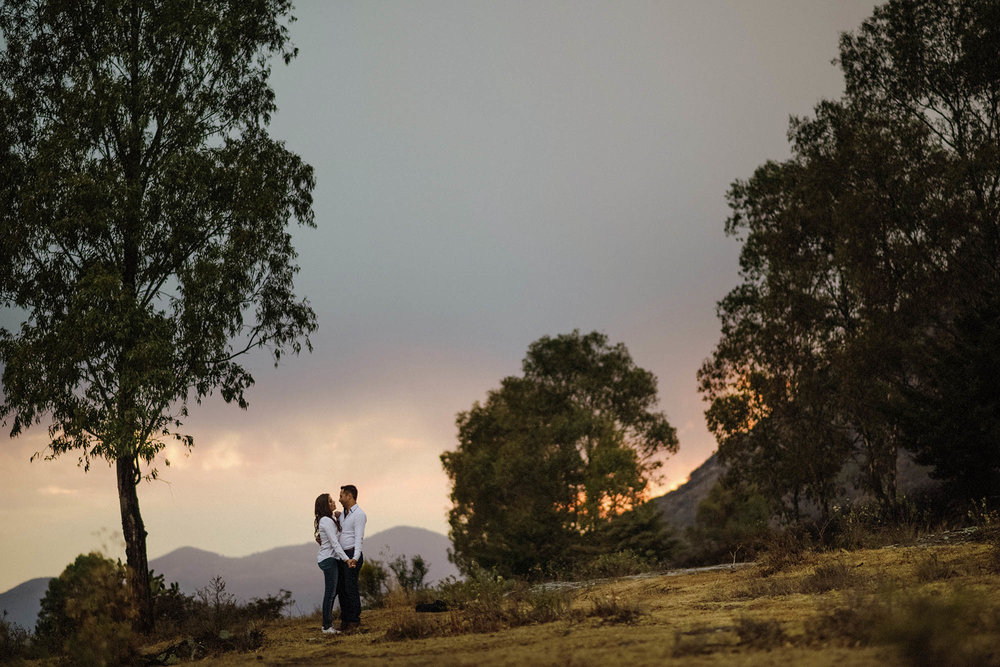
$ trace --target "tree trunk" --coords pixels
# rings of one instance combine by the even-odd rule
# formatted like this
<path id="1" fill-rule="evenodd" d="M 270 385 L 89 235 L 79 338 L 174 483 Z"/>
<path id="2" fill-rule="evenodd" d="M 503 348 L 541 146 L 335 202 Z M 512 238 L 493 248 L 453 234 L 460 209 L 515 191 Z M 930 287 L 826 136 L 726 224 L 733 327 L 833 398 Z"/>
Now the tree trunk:
<path id="1" fill-rule="evenodd" d="M 123 533 L 126 547 L 129 586 L 137 614 L 133 624 L 137 631 L 147 635 L 154 629 L 153 604 L 150 583 L 146 544 L 146 533 L 140 512 L 137 494 L 138 475 L 134 459 L 128 456 L 117 458 L 116 465 Z"/>

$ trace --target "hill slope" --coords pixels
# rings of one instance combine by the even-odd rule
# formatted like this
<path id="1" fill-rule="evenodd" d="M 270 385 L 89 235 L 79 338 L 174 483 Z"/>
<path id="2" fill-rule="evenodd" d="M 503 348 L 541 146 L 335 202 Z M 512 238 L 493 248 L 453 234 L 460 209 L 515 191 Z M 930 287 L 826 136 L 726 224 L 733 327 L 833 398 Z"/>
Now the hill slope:
<path id="1" fill-rule="evenodd" d="M 410 604 L 364 612 L 362 633 L 335 637 L 321 635 L 315 619 L 283 619 L 264 627 L 267 640 L 257 652 L 211 656 L 202 663 L 211 665 L 290 664 L 329 665 L 555 665 L 815 665 L 1000 664 L 1000 602 L 995 594 L 1000 584 L 995 548 L 983 543 L 959 543 L 961 535 L 951 534 L 935 544 L 830 553 L 801 553 L 779 568 L 748 564 L 741 567 L 702 568 L 578 583 L 566 588 L 562 606 L 553 605 L 553 589 L 540 587 L 497 603 L 507 614 L 490 607 L 471 605 L 441 614 L 416 614 Z"/>
<path id="2" fill-rule="evenodd" d="M 33 631 L 40 608 L 40 601 L 47 589 L 50 578 L 44 577 L 29 580 L 5 592 L 0 595 L 0 610 L 6 610 L 8 614 L 6 618 L 7 622 L 16 624 L 26 629 Z"/>

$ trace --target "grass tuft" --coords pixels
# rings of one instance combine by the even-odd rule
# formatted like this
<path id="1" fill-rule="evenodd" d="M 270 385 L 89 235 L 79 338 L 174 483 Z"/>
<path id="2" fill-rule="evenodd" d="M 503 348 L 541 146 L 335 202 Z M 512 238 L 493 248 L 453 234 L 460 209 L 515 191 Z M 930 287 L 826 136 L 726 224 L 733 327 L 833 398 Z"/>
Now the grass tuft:
<path id="1" fill-rule="evenodd" d="M 770 649 L 784 644 L 787 640 L 786 634 L 780 623 L 773 619 L 758 619 L 742 616 L 735 629 L 742 646 L 757 649 Z"/>
<path id="2" fill-rule="evenodd" d="M 591 598 L 592 607 L 588 615 L 601 619 L 602 623 L 621 624 L 634 624 L 647 613 L 643 607 L 634 601 L 623 599 L 620 595 L 613 594 Z"/>

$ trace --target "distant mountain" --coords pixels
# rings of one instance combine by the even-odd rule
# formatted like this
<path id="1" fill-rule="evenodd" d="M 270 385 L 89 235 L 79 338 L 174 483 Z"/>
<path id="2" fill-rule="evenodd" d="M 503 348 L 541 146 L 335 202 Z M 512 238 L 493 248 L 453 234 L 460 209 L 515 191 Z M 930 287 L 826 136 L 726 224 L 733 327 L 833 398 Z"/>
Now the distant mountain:
<path id="1" fill-rule="evenodd" d="M 683 529 L 694 525 L 697 506 L 707 495 L 723 472 L 723 468 L 719 462 L 714 452 L 710 457 L 691 473 L 687 482 L 670 492 L 653 500 L 666 522 L 676 529 Z"/>
<path id="2" fill-rule="evenodd" d="M 718 461 L 717 454 L 713 453 L 710 457 L 691 473 L 687 482 L 676 489 L 652 500 L 659 509 L 666 522 L 680 531 L 694 525 L 698 505 L 708 494 L 726 468 Z M 897 484 L 900 493 L 910 496 L 932 491 L 940 486 L 940 482 L 929 478 L 930 468 L 916 464 L 908 453 L 900 450 L 897 460 Z M 856 463 L 850 462 L 845 467 L 838 478 L 843 487 L 845 499 L 853 501 L 863 498 L 866 494 L 858 485 L 861 474 Z"/>
<path id="3" fill-rule="evenodd" d="M 239 558 L 232 558 L 191 547 L 183 547 L 150 561 L 149 566 L 156 574 L 163 574 L 167 582 L 177 582 L 184 593 L 191 594 L 206 586 L 213 577 L 221 576 L 226 583 L 226 591 L 245 601 L 254 598 L 278 593 L 280 589 L 290 590 L 296 603 L 291 612 L 295 615 L 311 613 L 320 606 L 323 591 L 321 572 L 316 564 L 317 545 L 313 542 L 297 545 L 281 547 Z M 385 561 L 400 556 L 410 558 L 420 554 L 429 565 L 426 583 L 434 583 L 449 576 L 458 576 L 458 569 L 446 559 L 451 544 L 446 536 L 420 528 L 399 526 L 372 535 L 364 540 L 365 558 Z M 24 583 L 0 595 L 0 608 L 8 611 L 8 620 L 33 631 L 40 605 L 50 578 L 39 578 Z"/>
<path id="4" fill-rule="evenodd" d="M 9 623 L 13 623 L 33 632 L 36 619 L 40 609 L 40 602 L 47 589 L 50 578 L 44 577 L 29 580 L 0 595 L 0 611 L 6 610 L 8 615 L 5 620 Z"/>

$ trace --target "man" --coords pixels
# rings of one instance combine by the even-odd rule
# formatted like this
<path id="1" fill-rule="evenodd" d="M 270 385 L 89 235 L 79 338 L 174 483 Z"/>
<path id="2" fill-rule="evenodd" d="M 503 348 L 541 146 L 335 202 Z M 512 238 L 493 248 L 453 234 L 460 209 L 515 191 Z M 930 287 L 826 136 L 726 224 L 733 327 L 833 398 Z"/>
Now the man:
<path id="1" fill-rule="evenodd" d="M 360 626 L 361 605 L 359 587 L 359 574 L 364 561 L 362 547 L 367 518 L 364 512 L 357 504 L 358 489 L 353 485 L 341 486 L 339 501 L 343 508 L 339 541 L 349 560 L 339 562 L 340 572 L 338 583 L 338 593 L 341 609 L 341 632 L 356 631 Z"/>

